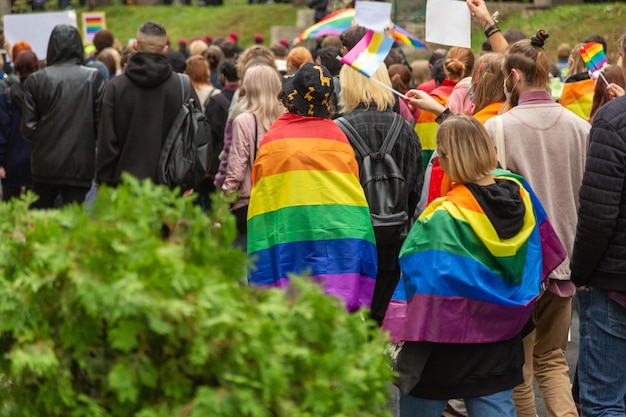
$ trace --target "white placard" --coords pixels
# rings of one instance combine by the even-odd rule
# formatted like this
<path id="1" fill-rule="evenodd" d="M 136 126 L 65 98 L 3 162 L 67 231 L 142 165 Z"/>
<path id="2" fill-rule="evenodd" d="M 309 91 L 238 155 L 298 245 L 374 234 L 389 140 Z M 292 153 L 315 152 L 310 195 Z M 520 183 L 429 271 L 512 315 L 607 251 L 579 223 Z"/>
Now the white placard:
<path id="1" fill-rule="evenodd" d="M 392 4 L 390 3 L 375 1 L 363 1 L 357 0 L 355 3 L 355 21 L 358 25 L 375 31 L 380 33 L 384 33 L 385 28 L 388 27 L 391 21 L 391 16 Z"/>
<path id="2" fill-rule="evenodd" d="M 77 17 L 75 11 L 70 10 L 61 12 L 22 14 L 10 14 L 4 15 L 4 26 L 5 36 L 12 45 L 19 41 L 26 41 L 30 44 L 38 59 L 42 60 L 46 58 L 49 38 L 54 27 L 59 24 L 68 24 L 77 27 Z"/>
<path id="3" fill-rule="evenodd" d="M 465 1 L 451 0 L 428 0 L 426 5 L 425 40 L 429 42 L 445 45 L 455 46 L 471 48 L 471 17 L 469 9 Z"/>

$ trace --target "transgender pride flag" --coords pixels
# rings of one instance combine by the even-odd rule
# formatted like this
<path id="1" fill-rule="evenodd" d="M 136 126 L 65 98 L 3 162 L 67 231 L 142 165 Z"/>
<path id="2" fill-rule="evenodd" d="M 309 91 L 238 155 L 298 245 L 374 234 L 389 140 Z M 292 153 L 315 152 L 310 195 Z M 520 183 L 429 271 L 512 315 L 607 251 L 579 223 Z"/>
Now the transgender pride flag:
<path id="1" fill-rule="evenodd" d="M 369 30 L 358 43 L 344 56 L 339 61 L 350 66 L 369 78 L 373 75 L 383 62 L 391 49 L 394 41 L 390 38 L 380 33 Z"/>

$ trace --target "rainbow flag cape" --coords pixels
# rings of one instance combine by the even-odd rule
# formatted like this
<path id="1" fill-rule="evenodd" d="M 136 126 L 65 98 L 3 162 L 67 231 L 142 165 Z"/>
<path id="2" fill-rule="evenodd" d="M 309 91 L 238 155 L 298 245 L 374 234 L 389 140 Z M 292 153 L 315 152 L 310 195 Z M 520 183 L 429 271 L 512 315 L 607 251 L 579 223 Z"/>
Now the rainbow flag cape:
<path id="1" fill-rule="evenodd" d="M 500 239 L 481 207 L 467 187 L 458 184 L 445 196 L 431 203 L 412 228 L 400 252 L 401 278 L 390 303 L 382 326 L 391 333 L 392 341 L 427 341 L 441 343 L 486 343 L 507 340 L 519 333 L 530 315 L 543 281 L 565 258 L 566 254 L 539 201 L 524 179 L 505 170 L 497 170 L 492 174 L 497 178 L 518 182 L 520 193 L 526 208 L 523 229 L 511 239 Z"/>
<path id="2" fill-rule="evenodd" d="M 383 63 L 393 45 L 393 40 L 380 33 L 369 30 L 361 40 L 345 55 L 339 61 L 350 66 L 364 75 L 370 78 Z"/>
<path id="3" fill-rule="evenodd" d="M 314 39 L 322 36 L 333 35 L 339 35 L 351 26 L 355 16 L 355 12 L 354 8 L 346 8 L 330 13 L 317 23 L 304 30 L 298 37 L 300 41 L 307 39 Z M 393 35 L 394 40 L 401 43 L 414 46 L 421 49 L 427 49 L 426 45 L 416 37 L 411 34 L 399 26 L 395 25 L 395 29 Z"/>
<path id="4" fill-rule="evenodd" d="M 587 121 L 589 120 L 593 100 L 595 81 L 592 79 L 588 79 L 579 81 L 564 83 L 562 92 L 558 102 L 563 106 L 578 116 Z"/>
<path id="5" fill-rule="evenodd" d="M 424 169 L 426 169 L 433 153 L 436 148 L 436 137 L 439 126 L 435 121 L 437 117 L 434 113 L 423 110 L 415 123 L 414 129 L 420 140 L 423 156 Z M 431 96 L 440 104 L 445 106 L 457 82 L 445 79 L 442 84 L 432 91 Z"/>
<path id="6" fill-rule="evenodd" d="M 255 266 L 250 273 L 250 281 L 253 285 L 282 287 L 287 285 L 292 274 L 307 274 L 322 285 L 326 292 L 344 300 L 348 311 L 370 306 L 377 272 L 377 254 L 368 205 L 358 177 L 358 167 L 354 152 L 345 135 L 332 120 L 285 113 L 274 123 L 261 142 L 252 172 L 252 189 L 248 211 L 248 253 Z"/>
<path id="7" fill-rule="evenodd" d="M 579 51 L 587 67 L 592 73 L 601 69 L 608 62 L 602 44 L 595 42 L 589 42 L 581 47 Z"/>

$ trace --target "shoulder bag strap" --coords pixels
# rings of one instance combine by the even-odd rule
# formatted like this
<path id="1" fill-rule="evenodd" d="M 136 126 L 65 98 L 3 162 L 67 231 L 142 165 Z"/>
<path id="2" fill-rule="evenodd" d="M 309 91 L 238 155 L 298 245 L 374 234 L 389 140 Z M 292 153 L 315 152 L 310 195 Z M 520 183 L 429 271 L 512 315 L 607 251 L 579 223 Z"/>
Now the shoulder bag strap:
<path id="1" fill-rule="evenodd" d="M 504 131 L 502 119 L 501 115 L 494 116 L 496 128 L 496 142 L 497 158 L 500 164 L 503 169 L 507 169 L 506 166 L 506 151 L 504 135 Z"/>
<path id="2" fill-rule="evenodd" d="M 256 158 L 258 149 L 257 141 L 258 143 L 258 127 L 256 115 L 253 113 L 252 113 L 254 120 L 254 129 L 255 127 L 254 133 L 255 131 L 254 138 L 254 156 L 253 161 L 257 159 Z"/>
<path id="3" fill-rule="evenodd" d="M 368 146 L 359 134 L 349 122 L 345 118 L 341 117 L 334 120 L 346 135 L 352 145 L 363 158 L 372 153 Z"/>

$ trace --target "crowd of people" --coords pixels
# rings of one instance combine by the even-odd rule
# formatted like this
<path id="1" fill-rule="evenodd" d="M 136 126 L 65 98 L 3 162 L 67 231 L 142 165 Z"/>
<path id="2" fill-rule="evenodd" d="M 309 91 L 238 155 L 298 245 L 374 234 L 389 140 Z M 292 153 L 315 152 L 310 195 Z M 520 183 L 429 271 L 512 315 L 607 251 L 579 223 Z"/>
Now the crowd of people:
<path id="1" fill-rule="evenodd" d="M 193 189 L 181 190 L 209 212 L 217 194 L 236 217 L 237 237 L 232 246 L 250 254 L 249 285 L 286 287 L 294 275 L 308 275 L 351 312 L 366 308 L 373 322 L 392 336 L 399 416 L 536 417 L 533 380 L 540 389 L 548 417 L 626 416 L 626 97 L 626 63 L 622 59 L 590 74 L 578 52 L 582 44 L 598 41 L 606 51 L 607 40 L 593 34 L 572 47 L 562 43 L 554 60 L 544 51 L 550 31 L 541 29 L 529 37 L 515 30 L 501 31 L 483 0 L 465 0 L 473 17 L 484 27 L 486 40 L 480 55 L 465 47 L 432 50 L 429 60 L 408 63 L 401 49 L 395 46 L 371 79 L 336 58 L 352 49 L 368 31 L 355 25 L 338 36 L 327 36 L 311 49 L 283 42 L 267 47 L 260 35 L 252 46 L 240 48 L 236 32 L 223 39 L 196 39 L 172 49 L 165 27 L 150 20 L 141 25 L 132 44 L 124 49 L 108 29 L 96 33 L 93 52 L 86 54 L 77 28 L 58 24 L 51 33 L 45 60 L 41 62 L 26 41 L 14 40 L 5 57 L 0 85 L 0 175 L 4 202 L 30 191 L 37 195 L 33 211 L 84 202 L 103 184 L 114 187 L 123 181 L 123 172 L 158 183 L 157 171 L 163 143 L 183 102 L 179 73 L 190 80 L 193 100 L 209 121 L 209 154 L 205 176 Z M 580 348 L 573 390 L 565 356 L 573 308 L 580 317 Z M 616 41 L 621 58 L 626 52 L 626 34 Z"/>

